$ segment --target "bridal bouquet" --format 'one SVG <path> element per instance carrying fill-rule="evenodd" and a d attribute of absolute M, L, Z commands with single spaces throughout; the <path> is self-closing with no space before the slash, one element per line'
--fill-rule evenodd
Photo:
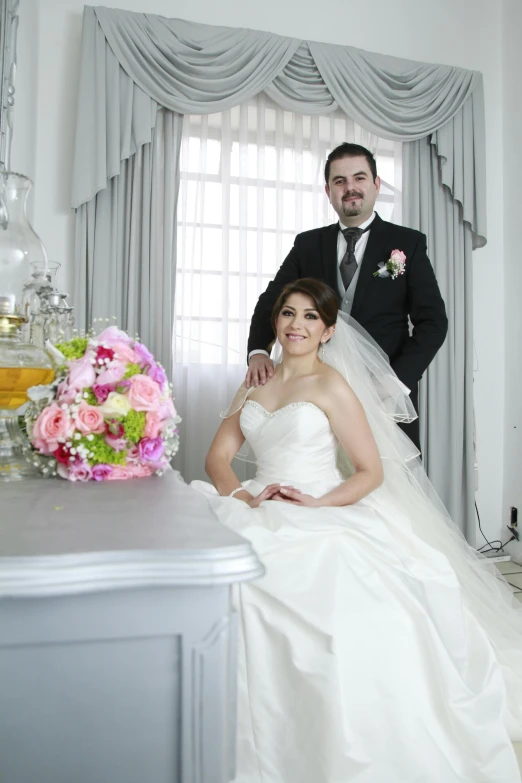
<path fill-rule="evenodd" d="M 94 481 L 121 480 L 163 473 L 178 448 L 179 439 L 176 425 L 179 421 L 165 372 L 145 346 L 114 326 L 109 326 L 95 337 L 79 337 L 51 348 L 55 361 L 59 365 L 54 382 L 49 386 L 32 387 L 28 392 L 31 403 L 25 415 L 26 430 L 31 446 L 26 452 L 26 457 L 45 474 L 60 476 L 71 481 Z"/>

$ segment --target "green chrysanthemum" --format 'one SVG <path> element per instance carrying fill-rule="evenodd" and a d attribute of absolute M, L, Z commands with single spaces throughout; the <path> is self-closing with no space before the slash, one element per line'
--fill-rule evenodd
<path fill-rule="evenodd" d="M 88 338 L 77 337 L 68 342 L 56 344 L 56 348 L 64 355 L 67 360 L 74 360 L 82 357 L 85 353 L 88 341 Z"/>
<path fill-rule="evenodd" d="M 146 420 L 146 416 L 145 412 L 132 410 L 121 420 L 124 427 L 125 435 L 126 440 L 134 444 L 138 443 L 143 436 Z"/>
<path fill-rule="evenodd" d="M 126 458 L 126 451 L 117 452 L 105 442 L 103 434 L 94 434 L 90 441 L 86 436 L 81 438 L 77 443 L 83 445 L 94 456 L 88 456 L 88 461 L 91 465 L 100 464 L 114 464 L 121 465 L 125 464 Z"/>
<path fill-rule="evenodd" d="M 84 400 L 90 405 L 98 405 L 98 401 L 94 393 L 91 388 L 84 388 L 82 394 Z"/>
<path fill-rule="evenodd" d="M 133 376 L 141 373 L 141 369 L 139 365 L 134 363 L 128 363 L 127 368 L 123 377 L 123 380 L 127 379 Z"/>

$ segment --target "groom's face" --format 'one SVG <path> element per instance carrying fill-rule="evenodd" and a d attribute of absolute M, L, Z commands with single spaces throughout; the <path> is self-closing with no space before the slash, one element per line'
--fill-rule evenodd
<path fill-rule="evenodd" d="M 367 160 L 363 155 L 355 157 L 345 157 L 331 162 L 329 176 L 329 181 L 325 188 L 328 197 L 341 222 L 347 226 L 357 226 L 364 222 L 372 215 L 374 207 L 380 188 L 380 180 L 378 176 L 374 182 Z"/>

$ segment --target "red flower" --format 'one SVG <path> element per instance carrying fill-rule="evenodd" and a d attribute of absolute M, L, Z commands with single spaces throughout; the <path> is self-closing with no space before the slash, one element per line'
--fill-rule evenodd
<path fill-rule="evenodd" d="M 52 451 L 52 456 L 60 463 L 65 464 L 69 464 L 70 450 L 62 443 L 60 443 L 57 448 L 53 453 Z"/>
<path fill-rule="evenodd" d="M 111 362 L 113 360 L 115 353 L 111 348 L 106 348 L 100 345 L 97 350 L 96 356 L 97 364 L 99 359 L 103 360 L 107 359 Z"/>

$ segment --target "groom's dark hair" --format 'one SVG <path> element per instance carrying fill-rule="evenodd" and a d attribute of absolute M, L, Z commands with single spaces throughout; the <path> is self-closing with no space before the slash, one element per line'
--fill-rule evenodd
<path fill-rule="evenodd" d="M 325 166 L 325 179 L 327 186 L 329 182 L 330 167 L 332 162 L 347 157 L 356 157 L 360 156 L 365 157 L 369 166 L 374 182 L 377 176 L 377 168 L 375 159 L 372 153 L 361 145 L 345 142 L 332 150 L 328 156 Z"/>
<path fill-rule="evenodd" d="M 332 326 L 336 323 L 339 306 L 338 301 L 338 295 L 327 285 L 321 281 L 314 278 L 301 278 L 286 285 L 279 296 L 273 308 L 271 320 L 275 335 L 277 333 L 276 322 L 279 315 L 290 295 L 294 293 L 300 293 L 310 297 L 313 301 L 315 307 L 326 327 Z"/>

